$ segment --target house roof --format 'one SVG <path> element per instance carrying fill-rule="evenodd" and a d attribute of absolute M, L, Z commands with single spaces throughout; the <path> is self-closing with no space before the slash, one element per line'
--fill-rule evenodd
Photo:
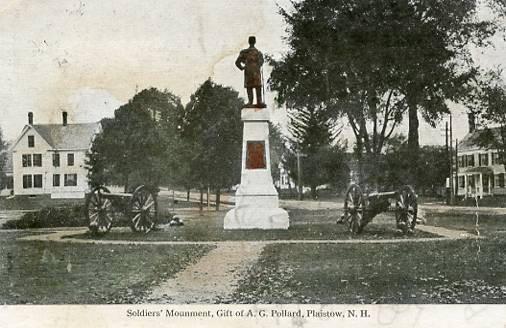
<path fill-rule="evenodd" d="M 478 129 L 473 132 L 468 134 L 459 142 L 458 146 L 459 152 L 463 151 L 474 150 L 482 148 L 478 143 L 478 138 L 487 130 L 483 129 Z M 500 136 L 500 128 L 496 127 L 497 128 L 490 128 L 494 136 L 494 137 L 499 138 Z"/>
<path fill-rule="evenodd" d="M 98 130 L 100 123 L 95 123 L 69 124 L 65 126 L 61 124 L 37 124 L 32 126 L 45 140 L 51 146 L 55 149 L 63 149 L 67 150 L 76 149 L 85 149 L 89 148 L 91 140 L 92 140 L 94 135 Z"/>

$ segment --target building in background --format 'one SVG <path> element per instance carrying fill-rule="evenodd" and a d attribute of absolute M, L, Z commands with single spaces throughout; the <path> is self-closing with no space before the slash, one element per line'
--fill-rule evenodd
<path fill-rule="evenodd" d="M 10 148 L 12 155 L 12 170 L 14 195 L 37 195 L 48 194 L 53 198 L 84 198 L 85 193 L 88 189 L 87 170 L 85 166 L 86 153 L 90 148 L 94 137 L 100 130 L 100 123 L 67 124 L 67 112 L 62 112 L 62 124 L 33 124 L 33 113 L 29 112 L 28 117 L 28 123 L 23 129 L 20 135 Z"/>
<path fill-rule="evenodd" d="M 479 145 L 477 141 L 480 135 L 485 130 L 476 128 L 474 116 L 470 114 L 469 121 L 469 132 L 458 145 L 457 162 L 458 166 L 457 181 L 457 195 L 467 197 L 480 197 L 495 195 L 506 195 L 505 180 L 505 169 L 500 158 L 498 150 L 484 148 Z M 499 129 L 492 129 L 494 135 L 498 135 Z"/>

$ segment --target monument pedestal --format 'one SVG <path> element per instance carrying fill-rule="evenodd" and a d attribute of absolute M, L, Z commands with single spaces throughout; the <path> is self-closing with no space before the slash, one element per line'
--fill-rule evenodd
<path fill-rule="evenodd" d="M 289 225 L 288 213 L 283 209 L 279 208 L 279 201 L 278 194 L 273 184 L 270 166 L 269 137 L 269 114 L 267 109 L 253 108 L 244 108 L 241 112 L 241 118 L 244 124 L 243 133 L 241 183 L 235 195 L 235 207 L 226 214 L 224 221 L 224 229 L 288 229 Z"/>

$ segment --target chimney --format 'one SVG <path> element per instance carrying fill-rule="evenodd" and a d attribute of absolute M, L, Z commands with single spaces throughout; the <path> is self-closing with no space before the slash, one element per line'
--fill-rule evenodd
<path fill-rule="evenodd" d="M 476 129 L 476 121 L 475 114 L 471 112 L 469 113 L 468 114 L 468 119 L 469 133 L 473 133 Z"/>
<path fill-rule="evenodd" d="M 63 126 L 67 126 L 67 116 L 68 116 L 66 111 L 62 112 L 62 114 Z"/>
<path fill-rule="evenodd" d="M 33 112 L 28 112 L 28 123 L 29 125 L 33 125 Z"/>

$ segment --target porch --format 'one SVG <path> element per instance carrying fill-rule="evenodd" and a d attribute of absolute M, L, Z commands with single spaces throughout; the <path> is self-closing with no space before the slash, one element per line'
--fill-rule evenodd
<path fill-rule="evenodd" d="M 473 197 L 471 198 L 477 197 L 481 198 L 486 196 L 499 195 L 506 195 L 505 180 L 505 172 L 504 167 L 500 166 L 498 167 L 473 167 L 458 173 L 458 181 L 456 181 L 457 187 L 457 196 L 464 196 L 464 198 Z"/>

